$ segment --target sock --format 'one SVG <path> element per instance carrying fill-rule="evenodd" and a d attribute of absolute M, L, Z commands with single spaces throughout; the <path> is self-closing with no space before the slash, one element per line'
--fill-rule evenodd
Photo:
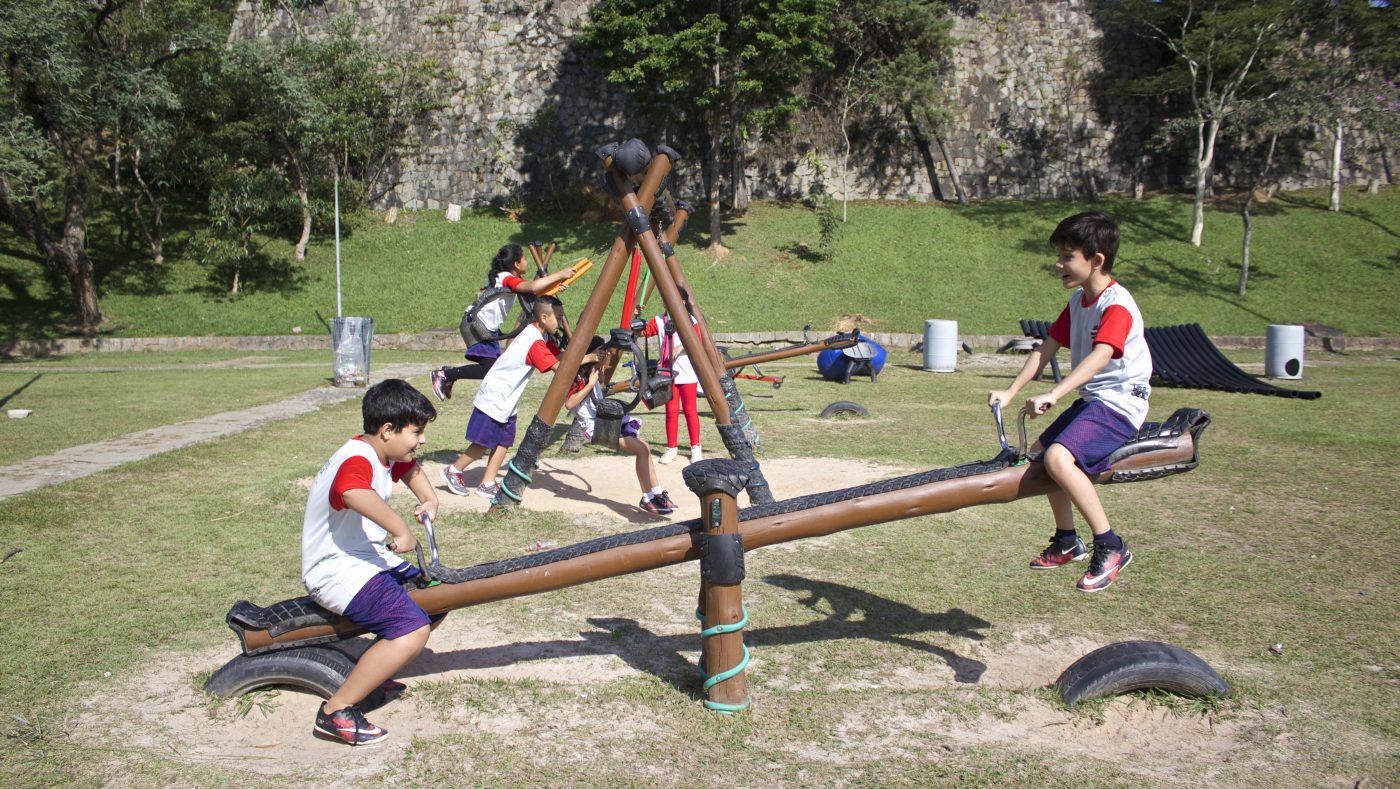
<path fill-rule="evenodd" d="M 1075 529 L 1064 530 L 1056 529 L 1054 536 L 1052 539 L 1057 542 L 1071 542 L 1077 537 L 1077 533 Z"/>
<path fill-rule="evenodd" d="M 1110 529 L 1104 533 L 1094 536 L 1093 540 L 1096 545 L 1100 545 L 1113 550 L 1121 550 L 1123 547 L 1123 540 Z"/>
<path fill-rule="evenodd" d="M 647 491 L 646 496 L 649 499 L 654 499 L 660 496 L 664 491 L 662 487 L 658 486 Z"/>

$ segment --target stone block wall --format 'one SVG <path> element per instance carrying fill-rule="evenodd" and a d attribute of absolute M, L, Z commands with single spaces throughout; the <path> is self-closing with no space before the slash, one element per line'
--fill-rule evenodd
<path fill-rule="evenodd" d="M 596 147 L 611 140 L 650 135 L 643 122 L 629 113 L 625 94 L 608 84 L 575 39 L 588 18 L 589 0 L 364 0 L 360 2 L 326 2 L 314 10 L 313 24 L 336 13 L 354 12 L 388 49 L 431 57 L 446 69 L 446 103 L 434 128 L 421 130 L 421 150 L 400 167 L 401 184 L 385 199 L 385 206 L 438 209 L 452 203 L 471 206 L 506 200 L 542 198 L 597 181 Z M 1100 42 L 1104 34 L 1084 0 L 980 0 L 955 16 L 954 34 L 961 42 L 954 54 L 947 91 L 959 110 L 944 143 L 967 193 L 974 198 L 1090 198 L 1102 192 L 1127 191 L 1140 181 L 1150 188 L 1181 188 L 1184 163 L 1153 159 L 1141 139 L 1148 124 L 1141 109 L 1105 97 L 1092 82 L 1101 68 Z M 818 189 L 856 199 L 919 200 L 954 196 L 948 169 L 936 144 L 932 178 L 904 119 L 890 109 L 851 121 L 852 155 L 842 182 L 840 130 L 820 111 L 810 109 L 782 139 L 750 142 L 745 169 L 751 195 L 760 198 L 797 198 Z M 276 11 L 253 12 L 258 0 L 243 0 L 232 35 L 288 35 L 290 22 Z M 1290 164 L 1286 187 L 1326 182 L 1325 150 L 1303 147 Z M 699 188 L 698 166 L 683 140 L 668 141 L 692 159 L 679 174 L 692 191 Z M 1373 168 L 1363 167 L 1348 174 L 1348 183 L 1364 183 Z M 1222 162 L 1222 177 L 1229 178 L 1228 162 Z"/>

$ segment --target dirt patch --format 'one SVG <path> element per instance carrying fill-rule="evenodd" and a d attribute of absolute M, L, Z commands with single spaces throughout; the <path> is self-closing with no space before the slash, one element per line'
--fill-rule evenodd
<path fill-rule="evenodd" d="M 237 702 L 211 703 L 199 689 L 199 672 L 216 669 L 232 656 L 231 644 L 195 653 L 154 655 L 127 681 L 100 688 L 75 726 L 74 736 L 150 749 L 193 763 L 225 764 L 298 783 L 315 781 L 332 762 L 341 781 L 369 779 L 406 757 L 415 740 L 473 731 L 528 734 L 536 724 L 526 706 L 482 709 L 438 688 L 454 680 L 534 680 L 577 692 L 580 703 L 556 711 L 582 730 L 613 731 L 623 726 L 642 736 L 657 723 L 644 716 L 620 720 L 585 701 L 595 687 L 646 675 L 673 672 L 676 654 L 650 655 L 658 641 L 694 637 L 694 625 L 682 610 L 641 631 L 620 622 L 591 620 L 594 630 L 565 629 L 521 635 L 521 625 L 478 610 L 468 620 L 456 616 L 433 636 L 425 652 L 400 675 L 411 692 L 370 716 L 395 735 L 374 749 L 353 749 L 312 737 L 311 726 L 319 699 L 303 691 L 277 690 L 248 696 L 252 708 L 240 716 Z M 852 745 L 837 752 L 816 742 L 794 741 L 777 746 L 795 757 L 836 762 L 876 753 L 898 756 L 913 743 L 935 738 L 950 750 L 987 745 L 1132 765 L 1134 773 L 1171 782 L 1201 775 L 1220 762 L 1260 757 L 1256 746 L 1267 723 L 1257 710 L 1224 720 L 1173 714 L 1140 701 L 1112 700 L 1092 715 L 1064 710 L 1042 691 L 1068 664 L 1105 642 L 1032 628 L 995 643 L 969 638 L 955 649 L 964 661 L 980 668 L 970 676 L 953 665 L 930 670 L 896 665 L 864 676 L 860 687 L 879 690 L 930 689 L 940 701 L 910 709 L 883 709 L 880 704 L 858 705 L 842 714 L 842 741 Z M 639 492 L 630 459 L 621 455 L 549 457 L 542 461 L 525 503 L 528 508 L 568 513 L 591 523 L 646 523 L 660 520 L 634 507 Z M 769 459 L 762 464 L 770 484 L 785 498 L 895 476 L 901 469 L 829 459 Z M 754 667 L 761 694 L 779 695 L 800 689 L 844 689 L 812 666 L 784 665 L 777 656 L 766 670 L 762 658 Z M 683 490 L 680 462 L 659 468 L 681 509 L 672 519 L 698 517 L 698 501 Z M 487 499 L 439 492 L 444 510 L 486 510 Z M 354 655 L 368 643 L 361 639 L 337 645 Z M 424 461 L 440 490 L 440 462 Z M 476 485 L 482 470 L 478 464 L 468 479 Z"/>
<path fill-rule="evenodd" d="M 531 510 L 561 512 L 579 516 L 604 515 L 641 526 L 700 517 L 699 498 L 688 491 L 681 476 L 687 463 L 684 457 L 669 465 L 657 465 L 659 481 L 679 507 L 671 516 L 658 516 L 639 509 L 642 492 L 636 476 L 633 458 L 621 454 L 565 456 L 551 454 L 541 459 L 522 506 Z M 866 462 L 827 458 L 778 458 L 761 460 L 761 470 L 778 500 L 843 488 L 896 476 L 908 470 Z M 475 495 L 458 496 L 448 492 L 440 474 L 445 464 L 430 459 L 422 462 L 438 492 L 440 512 L 486 511 L 491 501 Z M 414 500 L 412 494 L 399 486 L 392 503 L 401 510 L 410 509 Z M 469 485 L 474 487 L 482 482 L 484 463 L 479 461 L 464 472 Z M 748 506 L 747 496 L 740 494 L 740 506 Z"/>
<path fill-rule="evenodd" d="M 230 656 L 227 648 L 154 657 L 130 682 L 100 690 L 77 723 L 74 735 L 152 749 L 190 762 L 233 765 L 263 774 L 310 779 L 332 762 L 342 779 L 368 779 L 405 755 L 415 739 L 474 730 L 504 734 L 533 725 L 522 709 L 479 709 L 471 705 L 443 705 L 433 697 L 433 685 L 457 679 L 532 679 L 576 689 L 581 703 L 564 714 L 584 726 L 606 728 L 607 711 L 587 704 L 589 690 L 603 683 L 636 676 L 648 670 L 631 653 L 662 638 L 693 636 L 688 621 L 670 631 L 629 634 L 626 627 L 596 639 L 588 633 L 524 641 L 500 620 L 477 615 L 468 626 L 443 627 L 422 655 L 399 677 L 411 686 L 409 695 L 373 713 L 371 719 L 396 734 L 374 749 L 352 749 L 312 737 L 310 729 L 319 698 L 287 689 L 263 695 L 246 715 L 238 715 L 234 701 L 213 705 L 198 691 L 196 671 L 219 665 Z M 895 667 L 869 685 L 872 690 L 922 688 L 946 693 L 946 701 L 918 711 L 861 706 L 847 711 L 841 721 L 842 740 L 853 747 L 844 754 L 796 740 L 780 747 L 798 758 L 837 762 L 877 752 L 897 756 L 911 743 L 935 737 L 951 749 L 989 745 L 1130 765 L 1134 773 L 1168 781 L 1186 779 L 1215 764 L 1259 756 L 1246 750 L 1258 742 L 1267 722 L 1258 710 L 1218 719 L 1173 713 L 1130 698 L 1113 699 L 1092 715 L 1064 710 L 1037 689 L 1051 682 L 1065 666 L 1099 644 L 1084 637 L 1050 638 L 1044 633 L 1029 630 L 996 647 L 970 643 L 967 648 L 988 667 L 977 686 L 956 683 L 950 671 L 921 672 Z M 365 646 L 363 639 L 340 645 L 352 654 Z M 654 721 L 629 720 L 627 726 L 647 728 Z M 823 677 L 818 670 L 808 679 L 820 686 Z"/>

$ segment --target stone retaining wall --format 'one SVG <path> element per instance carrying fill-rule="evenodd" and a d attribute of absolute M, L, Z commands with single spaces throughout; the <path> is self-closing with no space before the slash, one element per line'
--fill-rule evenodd
<path fill-rule="evenodd" d="M 68 354 L 112 352 L 148 352 L 196 350 L 288 351 L 331 350 L 331 336 L 318 334 L 226 337 L 108 337 L 0 342 L 0 358 L 31 358 Z M 455 330 L 438 330 L 419 333 L 375 334 L 372 349 L 440 352 L 459 354 L 463 348 L 460 336 Z M 801 332 L 742 332 L 717 334 L 716 339 L 720 345 L 764 347 L 793 345 L 805 342 Z M 1344 337 L 1331 340 L 1334 348 L 1352 351 L 1400 351 L 1400 337 Z M 890 350 L 907 351 L 923 341 L 920 334 L 871 332 L 865 335 Z M 982 352 L 995 350 L 1022 335 L 961 335 L 959 340 Z M 1210 337 L 1218 348 L 1264 350 L 1266 337 L 1260 336 L 1222 336 Z M 1305 337 L 1305 348 L 1310 351 L 1326 352 L 1325 338 Z"/>
<path fill-rule="evenodd" d="M 445 105 L 430 128 L 418 130 L 420 148 L 394 173 L 399 182 L 383 201 L 385 207 L 440 209 L 450 204 L 477 206 L 506 200 L 547 198 L 594 183 L 599 176 L 594 150 L 602 143 L 631 136 L 654 136 L 629 108 L 626 93 L 607 82 L 577 41 L 592 4 L 589 0 L 412 0 L 366 0 L 354 3 L 298 4 L 312 34 L 335 13 L 353 12 L 387 50 L 428 59 L 442 70 Z M 1111 96 L 1095 83 L 1102 68 L 1104 34 L 1087 0 L 984 0 L 958 6 L 953 31 L 957 40 L 946 88 L 955 110 L 944 140 L 966 190 L 973 198 L 1093 198 L 1102 191 L 1127 191 L 1140 181 L 1149 189 L 1183 187 L 1187 163 L 1150 153 L 1146 139 L 1154 127 L 1143 104 Z M 936 195 L 934 178 L 946 198 L 954 196 L 948 169 L 935 145 L 932 176 L 914 143 L 911 128 L 896 108 L 880 108 L 851 119 L 852 151 L 846 182 L 840 181 L 842 138 L 831 112 L 814 102 L 790 132 L 764 142 L 754 133 L 745 151 L 748 193 L 761 198 L 800 198 L 816 190 L 853 199 L 926 200 Z M 284 6 L 241 0 L 231 36 L 290 37 L 293 28 Z M 1326 183 L 1326 162 L 1320 151 L 1304 149 L 1304 161 L 1288 161 L 1289 187 Z M 699 166 L 693 158 L 677 171 L 677 191 L 694 198 L 700 191 Z M 1348 165 L 1347 184 L 1364 184 L 1372 168 Z M 691 139 L 669 139 L 684 156 L 695 157 L 696 147 Z M 1221 160 L 1219 178 L 1229 181 L 1228 161 Z M 1116 61 L 1110 66 L 1118 74 L 1133 64 Z"/>

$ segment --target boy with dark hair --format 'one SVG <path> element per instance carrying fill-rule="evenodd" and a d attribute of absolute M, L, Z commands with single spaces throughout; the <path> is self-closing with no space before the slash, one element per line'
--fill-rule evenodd
<path fill-rule="evenodd" d="M 402 585 L 420 574 L 416 567 L 394 554 L 415 550 L 416 541 L 406 521 L 387 504 L 395 481 L 403 481 L 419 500 L 414 517 L 435 517 L 438 502 L 434 490 L 415 458 L 423 443 L 426 424 L 437 416 L 429 400 L 404 381 L 391 378 L 367 389 L 362 402 L 363 433 L 350 439 L 324 464 L 312 482 L 303 523 L 302 580 L 313 601 L 378 636 L 337 691 L 318 708 L 313 734 L 357 746 L 375 744 L 387 738 L 389 732 L 368 722 L 357 705 L 373 692 L 396 693 L 405 687 L 391 678 L 420 653 L 442 615 L 431 618 L 406 593 Z"/>
<path fill-rule="evenodd" d="M 1061 346 L 1070 347 L 1072 370 L 1047 393 L 1027 399 L 1024 409 L 1033 418 L 1047 412 L 1066 394 L 1078 388 L 1080 398 L 1051 424 L 1031 449 L 1032 458 L 1039 453 L 1049 475 L 1061 488 L 1048 496 L 1057 529 L 1048 547 L 1031 562 L 1032 569 L 1049 569 L 1088 557 L 1088 551 L 1074 529 L 1073 511 L 1076 507 L 1093 532 L 1093 553 L 1088 570 L 1078 582 L 1080 591 L 1093 592 L 1108 588 L 1134 557 L 1120 537 L 1114 533 L 1091 478 L 1109 469 L 1109 455 L 1135 435 L 1147 415 L 1152 362 L 1144 336 L 1142 317 L 1131 294 L 1111 276 L 1119 241 L 1118 225 L 1103 212 L 1085 212 L 1063 219 L 1049 238 L 1058 250 L 1056 269 L 1064 288 L 1075 290 L 1069 302 L 1008 388 L 989 392 L 988 406 L 1007 406 L 1026 383 L 1036 379 Z"/>
<path fill-rule="evenodd" d="M 556 297 L 542 296 L 536 300 L 534 322 L 521 331 L 486 374 L 477 392 L 465 436 L 470 446 L 442 471 L 442 478 L 449 492 L 466 496 L 472 491 L 461 472 L 489 450 L 490 454 L 482 482 L 475 490 L 478 495 L 494 500 L 499 490 L 496 478 L 515 439 L 518 403 L 533 372 L 551 372 L 557 367 L 560 348 L 551 338 L 558 331 L 562 317 L 562 304 Z M 580 364 L 596 361 L 597 355 L 588 354 Z"/>
<path fill-rule="evenodd" d="M 634 456 L 636 475 L 643 494 L 638 506 L 646 512 L 664 516 L 674 512 L 677 506 L 661 486 L 649 446 L 640 436 L 641 420 L 628 416 L 622 422 L 617 443 L 613 448 Z M 589 439 L 593 439 L 597 420 L 598 403 L 606 398 L 606 391 L 600 382 L 600 372 L 598 363 L 581 364 L 564 406 L 576 414 L 579 428 Z M 601 336 L 593 336 L 589 346 L 589 352 L 599 352 L 606 343 Z"/>

